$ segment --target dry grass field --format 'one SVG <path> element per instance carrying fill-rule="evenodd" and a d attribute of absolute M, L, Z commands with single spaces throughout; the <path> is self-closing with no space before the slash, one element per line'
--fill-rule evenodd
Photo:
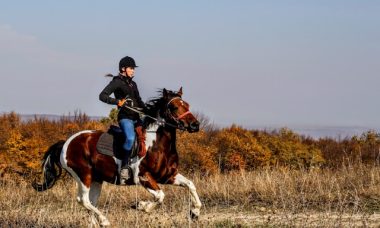
<path fill-rule="evenodd" d="M 150 214 L 132 209 L 137 201 L 152 197 L 141 186 L 121 187 L 104 184 L 98 207 L 104 212 L 111 222 L 111 227 L 279 227 L 380 227 L 380 168 L 376 166 L 366 166 L 358 164 L 345 166 L 339 169 L 315 169 L 309 170 L 282 168 L 261 169 L 249 172 L 239 172 L 206 176 L 198 174 L 187 175 L 194 181 L 203 204 L 200 220 L 192 221 L 187 217 L 190 205 L 189 191 L 183 188 L 171 186 L 162 186 L 166 196 L 163 204 Z M 20 178 L 6 173 L 0 180 L 0 227 L 97 227 L 91 224 L 92 215 L 75 201 L 76 189 L 75 183 L 68 175 L 57 182 L 52 189 L 41 193 L 35 192 L 30 183 L 34 177 L 30 175 Z"/>

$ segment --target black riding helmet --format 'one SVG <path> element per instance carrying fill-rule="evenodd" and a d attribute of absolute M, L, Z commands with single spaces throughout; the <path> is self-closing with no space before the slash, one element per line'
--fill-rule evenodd
<path fill-rule="evenodd" d="M 119 63 L 119 71 L 121 72 L 123 67 L 138 67 L 135 62 L 135 60 L 131 57 L 127 56 L 123 58 L 122 58 Z"/>

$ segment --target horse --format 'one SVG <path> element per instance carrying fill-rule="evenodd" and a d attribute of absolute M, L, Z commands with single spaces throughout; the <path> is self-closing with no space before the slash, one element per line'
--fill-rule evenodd
<path fill-rule="evenodd" d="M 137 203 L 136 209 L 148 212 L 152 211 L 155 207 L 163 202 L 165 195 L 158 184 L 166 184 L 187 187 L 191 194 L 191 200 L 190 217 L 196 220 L 199 216 L 202 204 L 200 200 L 195 186 L 192 181 L 178 172 L 179 157 L 176 148 L 176 129 L 186 130 L 191 133 L 199 131 L 199 122 L 191 112 L 189 104 L 182 99 L 182 87 L 176 92 L 164 89 L 160 90 L 160 96 L 147 101 L 147 117 L 143 120 L 146 131 L 146 139 L 145 143 L 146 155 L 140 158 L 134 164 L 135 172 L 128 185 L 141 185 L 154 196 L 154 201 L 141 201 Z M 63 167 L 78 183 L 77 201 L 90 211 L 95 213 L 101 226 L 111 225 L 109 221 L 96 206 L 102 187 L 103 182 L 117 184 L 116 180 L 119 172 L 121 160 L 99 153 L 96 146 L 98 140 L 103 132 L 98 130 L 85 130 L 76 133 L 64 141 L 60 141 L 51 146 L 44 155 L 42 165 L 43 183 L 32 182 L 33 187 L 38 191 L 43 191 L 52 188 L 61 175 Z"/>

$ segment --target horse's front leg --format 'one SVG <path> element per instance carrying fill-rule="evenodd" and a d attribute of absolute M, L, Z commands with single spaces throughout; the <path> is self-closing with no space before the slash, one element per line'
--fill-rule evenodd
<path fill-rule="evenodd" d="M 163 202 L 165 196 L 164 192 L 160 189 L 157 183 L 150 174 L 150 173 L 146 172 L 143 176 L 140 176 L 140 182 L 142 186 L 144 186 L 147 190 L 149 192 L 154 196 L 154 201 L 140 201 L 137 206 L 137 210 L 142 210 L 149 213 L 150 212 L 159 204 Z"/>
<path fill-rule="evenodd" d="M 191 218 L 195 219 L 199 219 L 198 218 L 200 214 L 200 209 L 202 205 L 202 204 L 197 193 L 196 188 L 192 181 L 188 179 L 182 175 L 180 174 L 178 174 L 174 177 L 175 179 L 173 184 L 176 185 L 186 187 L 188 188 L 191 194 L 192 207 L 190 211 L 190 214 Z"/>

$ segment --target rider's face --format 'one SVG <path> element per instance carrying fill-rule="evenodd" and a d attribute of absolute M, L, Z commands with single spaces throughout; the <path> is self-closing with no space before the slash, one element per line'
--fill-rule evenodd
<path fill-rule="evenodd" d="M 128 67 L 125 69 L 126 75 L 126 76 L 131 77 L 135 76 L 134 75 L 135 69 L 134 67 Z"/>

